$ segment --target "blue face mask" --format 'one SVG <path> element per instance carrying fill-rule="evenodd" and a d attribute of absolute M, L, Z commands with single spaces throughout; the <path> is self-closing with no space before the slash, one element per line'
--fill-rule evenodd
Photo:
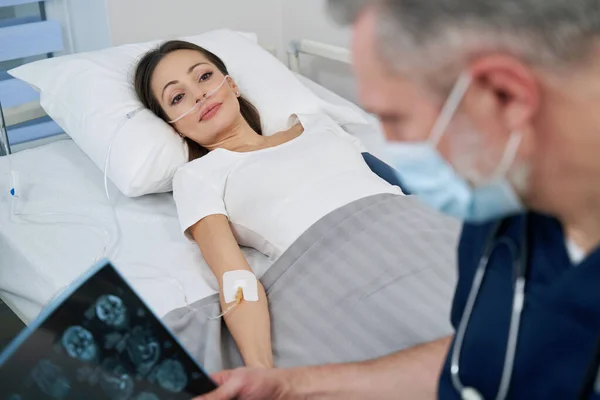
<path fill-rule="evenodd" d="M 429 141 L 423 142 L 389 142 L 387 148 L 395 170 L 404 186 L 430 206 L 444 213 L 469 222 L 480 222 L 519 213 L 523 210 L 523 206 L 506 176 L 514 160 L 521 141 L 521 135 L 515 132 L 509 140 L 503 158 L 489 182 L 474 187 L 458 174 L 436 149 L 437 144 L 447 129 L 471 82 L 470 76 L 464 74 L 458 80 L 431 133 Z"/>

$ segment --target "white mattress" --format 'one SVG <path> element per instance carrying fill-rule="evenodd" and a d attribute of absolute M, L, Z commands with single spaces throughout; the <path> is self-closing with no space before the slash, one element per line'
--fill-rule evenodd
<path fill-rule="evenodd" d="M 215 293 L 215 279 L 204 262 L 196 245 L 187 241 L 180 232 L 175 205 L 171 194 L 150 195 L 135 199 L 126 198 L 110 185 L 115 214 L 104 193 L 102 173 L 71 140 L 63 140 L 11 155 L 12 170 L 19 172 L 21 194 L 20 213 L 55 213 L 33 217 L 12 217 L 8 157 L 0 157 L 0 297 L 26 322 L 31 321 L 54 296 L 94 263 L 97 257 L 102 255 L 107 239 L 106 231 L 114 244 L 118 237 L 117 218 L 121 229 L 119 251 L 111 260 L 155 312 L 160 316 Z M 304 84 L 328 101 L 353 107 L 362 112 L 355 106 L 311 81 L 301 77 Z M 272 264 L 265 256 L 251 249 L 245 249 L 246 256 L 259 276 Z M 377 148 L 382 141 L 380 130 L 368 129 L 360 132 L 361 139 L 370 150 L 377 154 Z M 71 221 L 79 224 L 58 224 Z M 65 213 L 80 216 L 55 215 Z"/>

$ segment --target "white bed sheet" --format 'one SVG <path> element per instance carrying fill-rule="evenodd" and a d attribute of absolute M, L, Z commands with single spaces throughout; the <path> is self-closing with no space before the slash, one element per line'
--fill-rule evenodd
<path fill-rule="evenodd" d="M 67 215 L 11 216 L 10 173 L 8 157 L 0 157 L 0 296 L 19 317 L 26 322 L 32 321 L 52 298 L 89 267 L 102 252 L 107 240 L 105 230 L 113 243 L 118 239 L 117 218 L 121 229 L 119 251 L 111 260 L 154 311 L 160 316 L 215 293 L 215 280 L 196 246 L 185 239 L 180 231 L 175 205 L 171 194 L 150 195 L 135 199 L 126 198 L 110 185 L 114 214 L 104 193 L 102 173 L 71 140 L 63 140 L 11 155 L 12 170 L 19 172 L 21 195 L 18 210 L 22 213 L 67 213 L 86 217 L 72 217 Z M 326 101 L 355 107 L 358 112 L 365 113 L 350 103 L 306 78 L 300 77 L 301 81 Z M 369 150 L 377 154 L 382 135 L 375 122 L 373 129 L 364 130 L 359 136 Z M 259 276 L 272 264 L 268 258 L 252 249 L 244 249 L 245 255 Z M 82 224 L 56 224 L 68 221 Z"/>
<path fill-rule="evenodd" d="M 31 321 L 51 298 L 93 264 L 96 258 L 102 254 L 109 237 L 113 245 L 118 239 L 118 231 L 113 212 L 104 193 L 102 174 L 71 140 L 64 140 L 12 155 L 13 170 L 18 171 L 22 198 L 19 202 L 21 213 L 57 213 L 74 214 L 87 217 L 72 217 L 68 215 L 11 216 L 11 198 L 9 194 L 8 161 L 6 157 L 0 158 L 0 283 L 0 296 L 26 322 Z M 208 268 L 204 263 L 196 246 L 182 236 L 177 218 L 175 205 L 171 194 L 151 195 L 136 199 L 125 198 L 113 186 L 110 193 L 121 231 L 118 254 L 110 256 L 113 262 L 157 314 L 161 315 L 207 296 L 215 292 L 209 284 Z M 248 248 L 246 254 L 256 271 L 263 271 L 271 264 L 267 257 Z M 84 225 L 56 224 L 64 221 L 79 222 Z M 31 224 L 26 221 L 49 222 L 54 224 Z"/>

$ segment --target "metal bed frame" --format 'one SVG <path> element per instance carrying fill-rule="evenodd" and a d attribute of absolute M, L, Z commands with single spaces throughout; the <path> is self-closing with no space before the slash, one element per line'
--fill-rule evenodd
<path fill-rule="evenodd" d="M 10 145 L 8 140 L 7 125 L 5 120 L 4 113 L 2 108 L 2 104 L 0 102 L 0 156 L 7 155 L 11 155 L 11 150 Z"/>
<path fill-rule="evenodd" d="M 15 146 L 11 147 L 8 137 L 8 127 L 44 116 L 46 115 L 38 102 L 34 102 L 10 109 L 3 109 L 0 102 L 0 156 L 5 156 L 24 147 L 36 147 L 52 141 L 67 138 L 66 134 L 62 134 L 42 139 L 35 140 L 31 142 L 27 142 L 23 145 Z M 304 40 L 292 40 L 287 47 L 287 56 L 288 66 L 290 70 L 296 73 L 300 73 L 300 58 L 301 54 L 319 57 L 347 64 L 351 64 L 351 52 L 347 49 L 340 47 L 322 43 L 315 41 L 303 39 Z M 276 54 L 276 50 L 267 48 L 271 53 Z"/>

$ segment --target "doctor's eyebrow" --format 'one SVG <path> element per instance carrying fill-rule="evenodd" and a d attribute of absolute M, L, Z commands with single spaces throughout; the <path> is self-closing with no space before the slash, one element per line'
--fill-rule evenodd
<path fill-rule="evenodd" d="M 188 69 L 187 73 L 189 74 L 193 72 L 195 68 L 201 65 L 210 65 L 206 62 L 200 62 L 193 65 Z M 164 94 L 167 88 L 172 85 L 179 83 L 179 81 L 178 80 L 174 80 L 169 82 L 164 86 L 161 96 L 162 97 L 164 97 Z"/>

